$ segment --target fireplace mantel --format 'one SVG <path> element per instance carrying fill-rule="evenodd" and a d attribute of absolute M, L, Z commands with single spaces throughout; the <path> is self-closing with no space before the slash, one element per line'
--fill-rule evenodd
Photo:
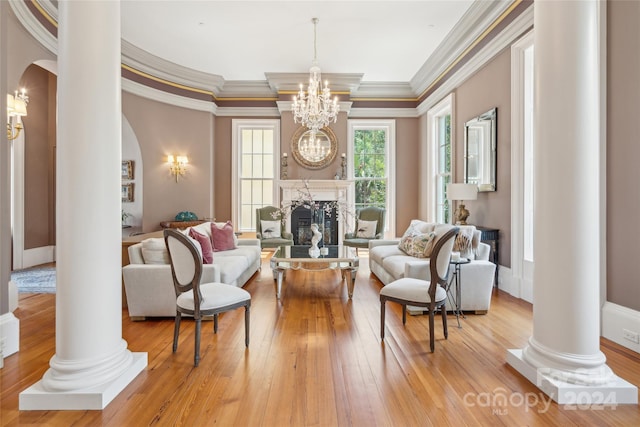
<path fill-rule="evenodd" d="M 355 185 L 354 181 L 346 180 L 281 180 L 279 183 L 281 194 L 282 205 L 287 205 L 300 198 L 299 190 L 304 190 L 306 184 L 314 200 L 321 201 L 336 201 L 345 206 L 352 212 L 355 204 Z M 345 232 L 346 228 L 343 220 L 339 217 L 338 228 L 338 240 L 341 245 Z M 291 230 L 291 225 L 289 220 L 287 220 L 286 228 L 289 233 Z M 347 221 L 353 221 L 350 217 Z M 351 226 L 354 224 L 347 224 Z"/>

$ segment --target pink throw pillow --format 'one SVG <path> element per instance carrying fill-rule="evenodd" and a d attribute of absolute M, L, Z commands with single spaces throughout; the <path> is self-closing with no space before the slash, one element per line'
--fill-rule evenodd
<path fill-rule="evenodd" d="M 234 238 L 234 234 L 233 227 L 230 221 L 228 221 L 223 227 L 219 228 L 215 223 L 211 223 L 211 239 L 213 247 L 214 252 L 229 250 L 236 248 Z"/>
<path fill-rule="evenodd" d="M 195 229 L 189 229 L 189 235 L 200 243 L 202 249 L 203 263 L 206 264 L 213 264 L 213 250 L 211 241 L 209 237 L 194 230 Z"/>

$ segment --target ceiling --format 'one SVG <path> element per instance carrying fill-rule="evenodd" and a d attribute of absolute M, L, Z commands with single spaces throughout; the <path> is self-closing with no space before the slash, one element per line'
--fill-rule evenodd
<path fill-rule="evenodd" d="M 221 77 L 226 81 L 265 81 L 265 73 L 292 73 L 307 72 L 313 59 L 313 17 L 319 18 L 317 29 L 317 62 L 324 73 L 363 73 L 362 80 L 369 82 L 407 82 L 412 79 L 473 3 L 469 0 L 357 1 L 326 0 L 322 1 L 209 1 L 123 0 L 121 6 L 123 39 L 148 53 L 184 67 Z"/>

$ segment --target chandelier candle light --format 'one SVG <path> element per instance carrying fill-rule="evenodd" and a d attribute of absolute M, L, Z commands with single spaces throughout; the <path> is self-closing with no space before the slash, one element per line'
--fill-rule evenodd
<path fill-rule="evenodd" d="M 312 22 L 314 26 L 314 56 L 310 73 L 309 85 L 305 94 L 301 83 L 299 94 L 293 98 L 293 106 L 292 111 L 295 123 L 300 123 L 311 130 L 310 141 L 315 140 L 316 135 L 319 130 L 327 126 L 331 122 L 336 122 L 339 110 L 338 97 L 331 101 L 331 93 L 326 80 L 320 94 L 321 80 L 321 70 L 317 63 L 317 44 L 316 29 L 319 18 L 313 18 Z"/>

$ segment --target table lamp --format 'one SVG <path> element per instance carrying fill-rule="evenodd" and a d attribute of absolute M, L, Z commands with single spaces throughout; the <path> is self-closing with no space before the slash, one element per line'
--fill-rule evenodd
<path fill-rule="evenodd" d="M 467 225 L 466 221 L 470 214 L 470 212 L 465 208 L 464 201 L 477 199 L 478 186 L 474 184 L 456 183 L 447 184 L 447 198 L 451 201 L 461 201 L 454 213 L 454 218 L 456 225 Z"/>

